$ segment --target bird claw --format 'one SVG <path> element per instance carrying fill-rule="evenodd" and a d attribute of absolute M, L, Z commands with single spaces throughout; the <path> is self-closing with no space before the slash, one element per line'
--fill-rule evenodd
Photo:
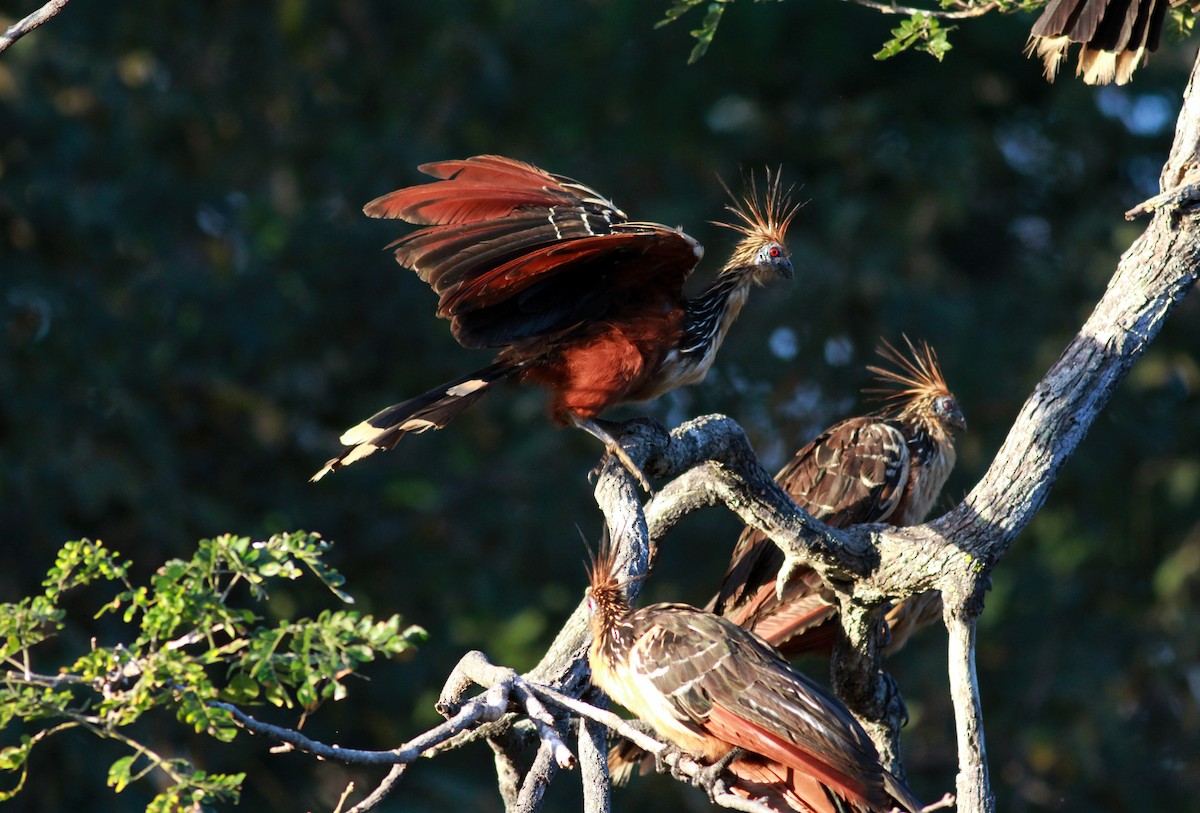
<path fill-rule="evenodd" d="M 691 779 L 693 784 L 706 792 L 710 799 L 715 803 L 718 796 L 722 796 L 728 792 L 728 788 L 725 782 L 721 777 L 731 764 L 744 754 L 744 749 L 735 747 L 727 754 L 717 761 L 699 769 Z"/>
<path fill-rule="evenodd" d="M 632 475 L 639 485 L 649 496 L 653 496 L 654 492 L 648 479 L 638 466 L 635 464 L 625 451 L 623 447 L 618 444 L 608 447 L 608 453 L 616 458 L 628 472 Z"/>
<path fill-rule="evenodd" d="M 628 454 L 610 431 L 597 420 L 583 419 L 574 416 L 570 419 L 577 426 L 603 442 L 609 455 L 615 457 L 634 478 L 638 484 L 648 495 L 653 496 L 654 492 L 646 476 Z M 603 468 L 606 461 L 602 461 L 589 475 L 589 482 L 595 482 Z"/>
<path fill-rule="evenodd" d="M 809 568 L 807 564 L 796 557 L 784 551 L 784 561 L 780 568 L 776 579 L 775 588 L 776 598 L 780 601 L 784 601 L 785 591 L 787 586 L 795 574 L 801 570 Z"/>
<path fill-rule="evenodd" d="M 682 766 L 684 759 L 694 759 L 689 753 L 669 743 L 665 743 L 662 749 L 649 752 L 653 758 L 655 772 L 661 774 L 668 774 L 678 781 L 690 783 L 695 781 L 692 776 L 685 772 Z M 646 726 L 643 732 L 655 737 L 659 736 L 653 727 Z M 637 724 L 641 721 L 626 721 Z"/>
<path fill-rule="evenodd" d="M 668 743 L 661 750 L 649 752 L 653 758 L 655 772 L 659 774 L 669 774 L 674 778 L 681 781 L 691 779 L 679 769 L 680 758 L 685 755 L 682 750 Z M 649 726 L 646 734 L 657 737 L 657 733 Z M 631 722 L 641 722 L 639 721 L 627 721 Z"/>

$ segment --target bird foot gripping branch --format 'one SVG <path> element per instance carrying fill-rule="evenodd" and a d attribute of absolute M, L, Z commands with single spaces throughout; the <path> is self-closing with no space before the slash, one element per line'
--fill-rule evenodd
<path fill-rule="evenodd" d="M 540 385 L 551 392 L 550 414 L 558 424 L 580 426 L 600 437 L 649 491 L 646 478 L 611 437 L 596 431 L 596 416 L 620 404 L 651 400 L 675 388 L 702 381 L 754 285 L 794 274 L 784 235 L 798 208 L 791 204 L 777 174 L 768 173 L 767 188 L 760 197 L 752 181 L 748 195 L 728 207 L 737 220 L 727 226 L 742 235 L 713 282 L 699 297 L 686 298 L 682 287 L 704 254 L 699 243 L 679 229 L 632 219 L 591 187 L 500 155 L 424 164 L 420 169 L 438 180 L 386 194 L 364 207 L 370 217 L 401 219 L 424 227 L 392 243 L 398 263 L 413 270 L 440 296 L 437 315 L 450 320 L 453 337 L 466 348 L 497 348 L 494 363 L 382 411 L 341 435 L 345 448 L 311 479 L 316 479 L 377 451 L 391 449 L 407 434 L 441 428 L 503 380 Z"/>
<path fill-rule="evenodd" d="M 717 802 L 719 797 L 730 791 L 723 777 L 733 763 L 744 756 L 746 752 L 743 748 L 735 747 L 729 751 L 726 755 L 715 762 L 702 768 L 691 779 L 692 783 L 706 793 L 713 802 Z"/>
<path fill-rule="evenodd" d="M 644 468 L 648 465 L 637 463 L 625 448 L 623 439 L 630 434 L 647 432 L 655 438 L 664 441 L 669 437 L 668 430 L 656 421 L 647 417 L 619 423 L 614 423 L 597 419 L 589 421 L 576 420 L 574 424 L 603 442 L 609 454 L 617 460 L 634 479 L 647 495 L 653 496 L 654 492 Z M 602 460 L 590 473 L 589 480 L 595 481 L 603 471 L 606 461 Z"/>

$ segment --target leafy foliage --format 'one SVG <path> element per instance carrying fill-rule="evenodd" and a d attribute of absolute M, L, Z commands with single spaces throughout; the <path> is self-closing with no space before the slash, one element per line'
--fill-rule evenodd
<path fill-rule="evenodd" d="M 732 0 L 675 0 L 674 5 L 668 8 L 663 18 L 655 26 L 661 27 L 675 21 L 693 8 L 702 5 L 706 6 L 705 13 L 699 28 L 693 29 L 690 33 L 696 42 L 688 57 L 688 64 L 694 63 L 706 53 L 715 35 L 725 10 Z M 756 2 L 766 2 L 766 0 L 756 0 Z"/>
<path fill-rule="evenodd" d="M 927 53 L 941 61 L 952 46 L 947 39 L 947 33 L 957 26 L 943 26 L 938 19 L 922 13 L 914 13 L 910 18 L 891 30 L 892 37 L 873 57 L 878 60 L 887 59 L 906 50 L 913 49 Z"/>
<path fill-rule="evenodd" d="M 218 800 L 236 800 L 244 774 L 212 774 L 194 768 L 185 760 L 166 757 L 139 741 L 128 729 L 153 709 L 166 709 L 197 731 L 227 743 L 238 731 L 229 714 L 210 705 L 212 701 L 243 703 L 264 700 L 277 706 L 315 708 L 322 700 L 346 697 L 345 678 L 366 662 L 405 653 L 425 635 L 419 626 L 401 627 L 399 615 L 380 621 L 353 611 L 323 611 L 316 617 L 265 626 L 259 613 L 232 603 L 241 584 L 256 603 L 268 599 L 270 582 L 313 575 L 345 603 L 353 600 L 341 590 L 342 576 L 322 560 L 329 546 L 318 534 L 300 532 L 276 535 L 262 541 L 228 535 L 201 541 L 191 560 L 172 559 L 157 570 L 147 585 L 135 587 L 129 581 L 129 565 L 100 542 L 85 539 L 65 544 L 43 582 L 43 594 L 0 606 L 1 655 L 8 667 L 0 687 L 0 730 L 22 721 L 35 732 L 21 734 L 19 743 L 0 750 L 0 771 L 18 776 L 10 788 L 0 792 L 0 801 L 10 799 L 23 788 L 32 747 L 55 734 L 76 729 L 125 744 L 132 752 L 111 764 L 107 784 L 118 792 L 157 769 L 169 779 L 147 808 L 152 813 L 189 809 Z M 98 582 L 125 588 L 101 608 L 96 617 L 118 614 L 129 637 L 115 645 L 92 644 L 91 649 L 49 674 L 34 652 L 65 628 L 63 601 L 66 592 Z"/>

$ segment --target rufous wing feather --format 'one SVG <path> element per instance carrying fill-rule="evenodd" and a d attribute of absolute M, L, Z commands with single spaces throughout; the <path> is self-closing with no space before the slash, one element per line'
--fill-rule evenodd
<path fill-rule="evenodd" d="M 414 223 L 440 225 L 475 222 L 506 217 L 522 207 L 545 208 L 588 204 L 594 208 L 611 210 L 615 220 L 625 220 L 624 214 L 591 188 L 567 178 L 551 174 L 529 164 L 500 156 L 486 155 L 469 158 L 428 163 L 419 167 L 422 172 L 440 180 L 395 191 L 375 199 L 364 207 L 364 212 L 370 217 L 400 219 Z"/>
<path fill-rule="evenodd" d="M 776 733 L 732 710 L 720 705 L 714 705 L 708 716 L 707 727 L 715 736 L 767 759 L 811 777 L 861 809 L 884 811 L 887 802 L 882 796 L 880 787 L 872 794 L 861 779 L 838 770 L 813 753 L 805 750 Z M 818 800 L 805 799 L 814 809 L 819 804 Z"/>
<path fill-rule="evenodd" d="M 838 805 L 824 786 L 814 778 L 778 763 L 751 756 L 736 760 L 728 770 L 736 778 L 729 785 L 730 791 L 747 798 L 762 801 L 777 811 L 789 808 L 806 813 L 845 813 L 845 804 Z"/>
<path fill-rule="evenodd" d="M 535 284 L 547 276 L 580 273 L 601 273 L 611 266 L 615 274 L 635 276 L 645 281 L 660 272 L 677 277 L 680 285 L 697 260 L 694 241 L 681 233 L 663 227 L 661 231 L 615 234 L 558 242 L 535 249 L 464 282 L 450 295 L 444 297 L 439 306 L 439 315 L 452 316 L 496 304 Z"/>

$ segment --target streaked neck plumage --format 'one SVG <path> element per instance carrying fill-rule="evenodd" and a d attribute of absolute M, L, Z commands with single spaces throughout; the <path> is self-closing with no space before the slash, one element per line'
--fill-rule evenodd
<path fill-rule="evenodd" d="M 701 295 L 686 302 L 682 339 L 680 343 L 681 354 L 698 358 L 711 357 L 719 348 L 746 301 L 751 283 L 749 268 L 735 268 L 723 271 Z"/>

